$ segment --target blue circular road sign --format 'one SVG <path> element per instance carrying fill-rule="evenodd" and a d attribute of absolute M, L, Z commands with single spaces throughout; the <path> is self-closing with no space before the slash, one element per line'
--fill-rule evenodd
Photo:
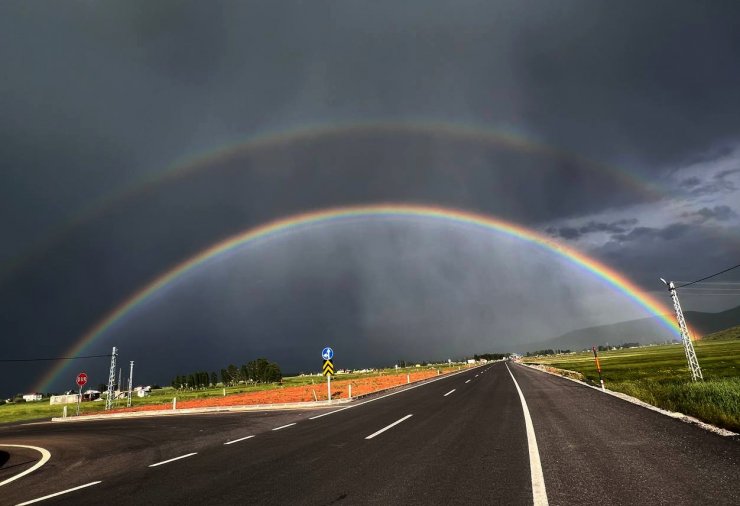
<path fill-rule="evenodd" d="M 334 350 L 330 347 L 325 347 L 322 351 L 322 358 L 325 360 L 332 360 L 334 355 Z"/>

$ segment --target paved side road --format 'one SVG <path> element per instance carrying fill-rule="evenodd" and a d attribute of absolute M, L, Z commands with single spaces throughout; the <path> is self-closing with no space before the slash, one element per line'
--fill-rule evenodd
<path fill-rule="evenodd" d="M 538 445 L 549 504 L 740 504 L 739 442 L 730 440 L 574 383 L 512 364 L 497 363 L 429 383 L 407 391 L 334 410 L 282 413 L 250 413 L 22 427 L 0 431 L 0 442 L 47 445 L 53 457 L 44 467 L 0 490 L 0 504 L 15 504 L 87 484 L 91 486 L 46 499 L 43 504 L 533 504 L 533 494 L 528 440 L 522 406 L 512 376 L 517 380 L 528 405 Z"/>

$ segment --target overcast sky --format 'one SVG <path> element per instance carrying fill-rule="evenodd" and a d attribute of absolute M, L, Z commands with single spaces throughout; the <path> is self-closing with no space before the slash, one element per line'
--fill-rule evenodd
<path fill-rule="evenodd" d="M 737 2 L 455 1 L 159 2 L 7 1 L 0 3 L 0 327 L 1 358 L 59 357 L 111 309 L 167 268 L 226 237 L 280 216 L 333 206 L 387 202 L 432 204 L 488 214 L 532 228 L 600 260 L 667 301 L 656 279 L 661 276 L 685 282 L 739 263 L 740 237 L 740 7 Z M 517 345 L 587 326 L 648 316 L 630 300 L 574 266 L 521 241 L 432 221 L 375 218 L 296 232 L 259 246 L 247 247 L 182 279 L 126 318 L 87 351 L 101 354 L 118 345 L 124 360 L 137 360 L 142 381 L 166 383 L 174 375 L 267 356 L 291 372 L 318 369 L 320 348 L 334 343 L 340 368 L 516 349 Z M 719 311 L 740 304 L 737 273 L 685 293 L 684 309 Z M 30 388 L 50 364 L 2 365 L 0 396 Z M 73 364 L 54 389 L 70 388 L 78 368 L 90 369 L 95 384 L 107 381 L 105 359 Z M 209 161 L 206 154 L 268 133 L 294 132 Z M 181 178 L 156 179 L 178 162 L 198 156 L 207 158 Z M 317 124 L 326 127 L 308 134 L 300 130 Z"/>

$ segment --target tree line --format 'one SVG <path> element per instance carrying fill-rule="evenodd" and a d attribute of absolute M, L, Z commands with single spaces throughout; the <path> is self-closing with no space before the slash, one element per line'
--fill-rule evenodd
<path fill-rule="evenodd" d="M 279 365 L 264 358 L 259 358 L 248 362 L 240 367 L 232 364 L 220 370 L 220 383 L 224 386 L 233 386 L 243 383 L 268 383 L 279 382 L 283 379 Z M 187 375 L 178 375 L 171 381 L 171 386 L 178 389 L 191 388 L 197 389 L 217 386 L 219 382 L 219 375 L 214 371 L 210 373 L 206 371 L 198 371 Z"/>

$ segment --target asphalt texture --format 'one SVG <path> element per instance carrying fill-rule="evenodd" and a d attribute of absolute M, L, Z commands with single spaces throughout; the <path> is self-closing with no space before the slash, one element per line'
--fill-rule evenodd
<path fill-rule="evenodd" d="M 371 397 L 347 405 L 296 412 L 253 412 L 24 425 L 0 428 L 0 482 L 30 466 L 40 455 L 1 445 L 22 444 L 43 447 L 51 453 L 51 459 L 37 470 L 0 488 L 0 504 L 17 504 L 97 481 L 94 485 L 44 500 L 38 504 L 200 504 L 533 504 L 527 436 L 522 405 L 506 364 L 498 363 L 439 378 L 393 395 Z M 740 441 L 723 437 L 578 384 L 517 365 L 509 364 L 528 404 L 535 431 L 549 504 L 740 504 Z"/>

